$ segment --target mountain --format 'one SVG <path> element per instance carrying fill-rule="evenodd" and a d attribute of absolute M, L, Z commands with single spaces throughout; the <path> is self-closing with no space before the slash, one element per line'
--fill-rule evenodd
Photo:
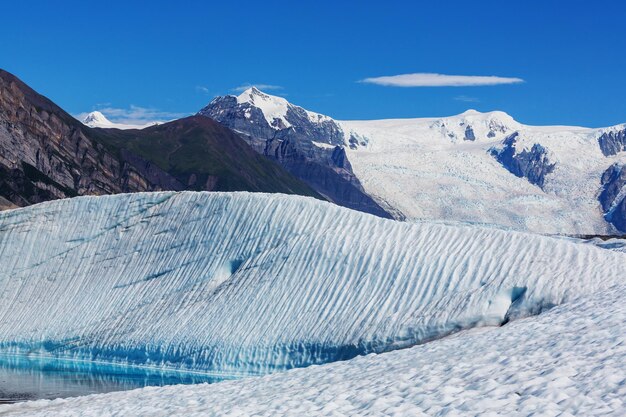
<path fill-rule="evenodd" d="M 555 238 L 483 227 L 425 222 L 415 224 L 382 219 L 311 198 L 279 194 L 233 193 L 159 192 L 65 199 L 0 213 L 0 349 L 5 352 L 204 371 L 226 376 L 258 374 L 349 359 L 355 356 L 407 348 L 466 329 L 512 323 L 567 303 L 575 305 L 581 298 L 623 285 L 626 268 L 626 253 L 615 252 L 573 239 Z"/>
<path fill-rule="evenodd" d="M 198 117 L 180 120 L 142 130 L 92 129 L 84 125 L 46 98 L 40 95 L 10 73 L 0 70 L 0 198 L 0 207 L 24 206 L 48 200 L 92 194 L 111 194 L 125 192 L 195 189 L 202 190 L 231 190 L 297 193 L 318 196 L 312 189 L 286 172 L 276 164 L 254 153 L 241 138 L 225 127 Z"/>
<path fill-rule="evenodd" d="M 141 125 L 116 123 L 112 122 L 105 117 L 105 115 L 98 111 L 94 111 L 82 116 L 80 121 L 88 127 L 97 128 L 113 128 L 126 130 L 127 129 L 142 129 L 151 126 L 160 124 L 163 122 L 154 122 Z"/>
<path fill-rule="evenodd" d="M 311 112 L 287 102 L 284 98 L 268 95 L 253 87 L 236 96 L 217 97 L 197 114 L 209 117 L 234 130 L 257 152 L 278 162 L 291 173 L 304 181 L 325 197 L 339 205 L 384 217 L 392 217 L 381 206 L 365 193 L 358 179 L 353 173 L 350 164 L 345 155 L 343 130 L 335 121 L 326 116 Z"/>
<path fill-rule="evenodd" d="M 257 152 L 273 157 L 290 171 L 336 203 L 380 215 L 369 203 L 359 207 L 343 199 L 345 188 L 338 188 L 333 181 L 317 181 L 319 169 L 329 170 L 350 182 L 350 189 L 397 219 L 418 220 L 434 219 L 454 222 L 483 223 L 521 230 L 549 234 L 617 234 L 626 232 L 626 169 L 626 125 L 597 129 L 563 126 L 529 126 L 520 123 L 504 112 L 482 113 L 472 110 L 453 117 L 359 121 L 336 121 L 327 116 L 317 114 L 252 88 L 237 96 L 218 97 L 198 113 L 212 118 L 237 131 Z"/>
<path fill-rule="evenodd" d="M 139 130 L 105 130 L 97 129 L 92 134 L 94 138 L 137 166 L 143 166 L 144 161 L 150 161 L 146 169 L 156 166 L 178 180 L 182 185 L 179 189 L 202 191 L 241 191 L 270 192 L 307 195 L 322 198 L 312 189 L 291 175 L 277 164 L 257 153 L 233 131 L 210 119 L 198 115 L 185 118 Z"/>

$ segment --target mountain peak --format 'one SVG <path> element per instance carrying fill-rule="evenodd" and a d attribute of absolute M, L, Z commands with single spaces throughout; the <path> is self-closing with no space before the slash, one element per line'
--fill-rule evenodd
<path fill-rule="evenodd" d="M 482 112 L 475 109 L 469 109 L 458 115 L 459 116 L 482 116 L 486 118 L 492 118 L 513 119 L 510 115 L 503 111 L 496 110 L 492 111 Z"/>
<path fill-rule="evenodd" d="M 285 98 L 270 95 L 263 92 L 254 86 L 249 88 L 236 97 L 237 104 L 246 104 L 258 108 L 262 113 L 270 126 L 290 127 L 290 124 L 287 120 L 287 111 L 291 105 Z"/>
<path fill-rule="evenodd" d="M 100 127 L 103 125 L 112 125 L 112 122 L 107 119 L 101 112 L 97 111 L 92 111 L 85 116 L 81 121 L 84 124 L 90 127 Z"/>
<path fill-rule="evenodd" d="M 76 116 L 84 125 L 93 128 L 114 128 L 123 130 L 130 129 L 141 129 L 152 126 L 162 124 L 160 121 L 153 121 L 141 124 L 136 124 L 131 121 L 130 123 L 122 123 L 115 121 L 115 122 L 108 119 L 104 114 L 99 111 L 93 111 L 89 113 Z"/>
<path fill-rule="evenodd" d="M 249 103 L 254 104 L 258 106 L 259 102 L 265 101 L 270 102 L 278 102 L 288 104 L 287 100 L 281 97 L 271 95 L 264 92 L 260 90 L 256 87 L 252 86 L 241 93 L 237 98 L 237 103 Z"/>

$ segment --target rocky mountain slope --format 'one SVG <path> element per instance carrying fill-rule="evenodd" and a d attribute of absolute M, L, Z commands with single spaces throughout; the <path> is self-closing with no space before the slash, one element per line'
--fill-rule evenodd
<path fill-rule="evenodd" d="M 271 96 L 253 88 L 237 96 L 218 97 L 199 112 L 237 130 L 260 153 L 274 157 L 293 173 L 339 204 L 379 214 L 367 204 L 359 208 L 341 199 L 343 188 L 336 187 L 336 182 L 315 182 L 320 170 L 330 170 L 342 178 L 349 178 L 353 191 L 398 219 L 418 220 L 433 219 L 448 221 L 492 224 L 521 230 L 552 234 L 618 234 L 626 232 L 626 189 L 621 171 L 626 159 L 626 125 L 600 129 L 560 126 L 530 126 L 521 124 L 503 112 L 482 113 L 470 110 L 456 117 L 360 121 L 336 121 L 327 116 L 311 112 L 287 102 L 284 98 Z"/>
<path fill-rule="evenodd" d="M 280 165 L 257 153 L 234 132 L 213 120 L 200 116 L 192 116 L 139 130 L 98 130 L 92 134 L 96 140 L 114 150 L 124 159 L 143 168 L 142 172 L 150 179 L 159 182 L 167 181 L 160 171 L 152 171 L 156 166 L 174 178 L 182 185 L 178 188 L 200 191 L 246 191 L 297 194 L 320 197 L 315 191 L 283 169 Z M 171 183 L 169 189 L 176 189 L 177 185 Z"/>
<path fill-rule="evenodd" d="M 388 213 L 364 191 L 358 179 L 354 174 L 345 153 L 343 131 L 337 122 L 326 116 L 311 112 L 287 102 L 284 98 L 268 95 L 253 87 L 238 96 L 217 97 L 197 114 L 211 118 L 236 131 L 259 153 L 277 161 L 291 173 L 304 181 L 325 197 L 339 205 L 384 217 L 391 217 Z"/>
<path fill-rule="evenodd" d="M 293 193 L 317 195 L 312 189 L 286 172 L 275 163 L 259 156 L 248 148 L 244 141 L 228 129 L 202 118 L 192 118 L 153 127 L 149 130 L 120 131 L 115 129 L 91 129 L 36 92 L 10 73 L 0 70 L 0 198 L 0 207 L 22 206 L 54 199 L 91 194 L 111 194 L 123 192 L 194 189 L 205 190 L 242 190 Z"/>

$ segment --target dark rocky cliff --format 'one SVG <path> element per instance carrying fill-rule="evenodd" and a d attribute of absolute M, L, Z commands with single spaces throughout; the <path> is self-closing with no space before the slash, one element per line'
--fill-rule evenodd
<path fill-rule="evenodd" d="M 534 144 L 530 150 L 524 149 L 518 153 L 515 146 L 520 133 L 516 132 L 504 139 L 503 144 L 503 148 L 491 150 L 492 155 L 508 170 L 516 176 L 525 178 L 531 183 L 538 186 L 543 189 L 546 175 L 554 171 L 556 164 L 551 162 L 548 157 L 546 149 L 541 144 Z"/>
<path fill-rule="evenodd" d="M 626 129 L 621 130 L 603 133 L 598 139 L 599 147 L 600 145 L 601 150 L 605 156 L 611 156 L 623 151 L 626 151 Z"/>
<path fill-rule="evenodd" d="M 601 191 L 598 198 L 607 221 L 611 223 L 621 232 L 626 232 L 626 170 L 624 166 L 616 163 L 610 166 L 603 174 L 601 180 Z"/>
<path fill-rule="evenodd" d="M 90 137 L 88 129 L 49 100 L 38 94 L 14 76 L 0 69 L 0 195 L 18 206 L 23 206 L 48 200 L 86 194 L 106 194 L 130 191 L 162 190 L 159 184 L 151 183 L 130 164 L 110 152 Z"/>

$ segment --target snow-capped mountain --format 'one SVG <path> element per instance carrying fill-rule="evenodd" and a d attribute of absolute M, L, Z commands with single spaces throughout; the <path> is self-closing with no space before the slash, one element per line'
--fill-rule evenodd
<path fill-rule="evenodd" d="M 354 174 L 346 157 L 344 146 L 345 138 L 341 126 L 329 117 L 308 111 L 292 104 L 283 98 L 266 94 L 253 87 L 236 96 L 230 95 L 216 98 L 198 113 L 216 120 L 239 133 L 256 151 L 278 162 L 297 177 L 305 181 L 318 192 L 339 205 L 385 217 L 391 216 L 366 194 Z"/>
<path fill-rule="evenodd" d="M 320 167 L 329 168 L 349 179 L 359 192 L 395 218 L 412 220 L 433 219 L 447 221 L 491 224 L 521 230 L 550 234 L 612 234 L 626 232 L 626 174 L 622 168 L 626 162 L 626 124 L 600 129 L 564 126 L 529 126 L 520 123 L 504 112 L 482 113 L 472 110 L 453 117 L 356 121 L 337 121 L 288 103 L 284 98 L 271 96 L 253 88 L 237 96 L 218 97 L 200 112 L 236 130 L 259 152 L 277 159 L 325 196 L 341 195 L 342 189 L 334 189 L 331 181 L 318 181 Z M 336 197 L 330 200 L 358 210 Z"/>
<path fill-rule="evenodd" d="M 80 121 L 84 124 L 89 127 L 96 128 L 112 128 L 125 130 L 130 129 L 144 129 L 144 128 L 161 124 L 163 122 L 152 122 L 144 124 L 131 124 L 115 123 L 106 118 L 104 114 L 98 111 L 93 111 L 83 116 Z"/>
<path fill-rule="evenodd" d="M 228 375 L 256 374 L 348 359 L 358 355 L 406 348 L 465 329 L 507 323 L 624 283 L 626 255 L 576 241 L 475 226 L 400 222 L 383 219 L 310 198 L 278 194 L 165 192 L 65 199 L 0 213 L 0 295 L 0 349 L 9 352 L 210 371 Z"/>

